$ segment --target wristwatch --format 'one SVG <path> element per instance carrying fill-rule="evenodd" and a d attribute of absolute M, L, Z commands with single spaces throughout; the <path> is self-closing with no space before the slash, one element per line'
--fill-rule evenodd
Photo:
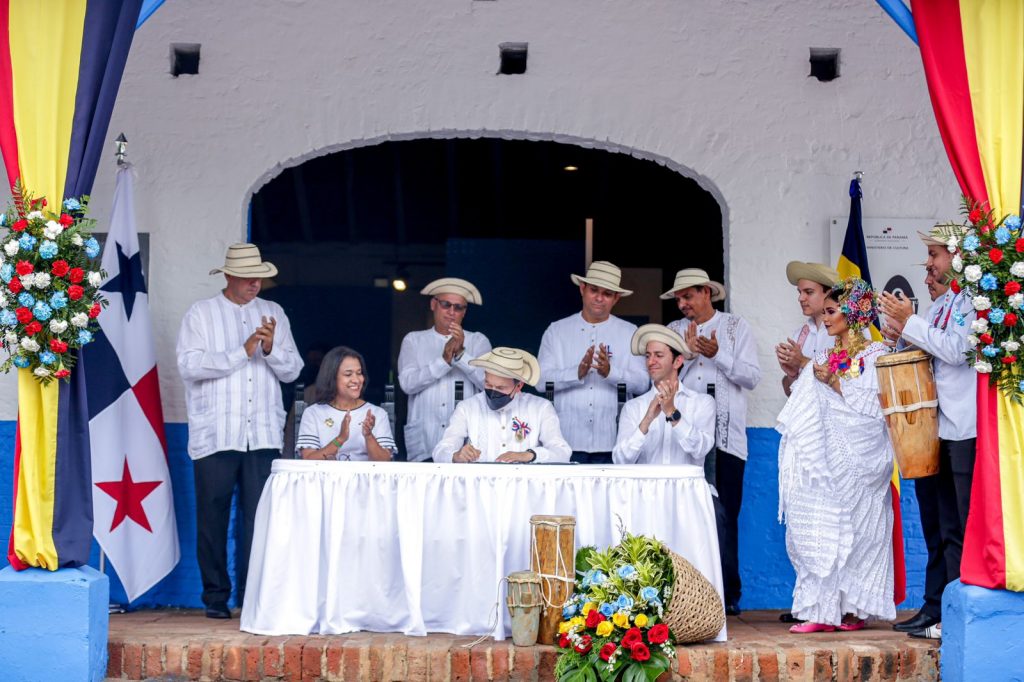
<path fill-rule="evenodd" d="M 674 423 L 680 420 L 682 415 L 677 408 L 671 416 L 666 416 L 666 422 L 670 423 Z"/>
<path fill-rule="evenodd" d="M 458 354 L 453 355 L 453 360 L 457 362 L 460 361 L 463 356 L 465 352 L 465 351 L 464 347 Z"/>
<path fill-rule="evenodd" d="M 532 449 L 527 449 L 526 452 L 528 452 L 532 455 L 532 459 L 527 461 L 526 463 L 531 463 L 537 460 L 537 456 L 536 452 Z"/>

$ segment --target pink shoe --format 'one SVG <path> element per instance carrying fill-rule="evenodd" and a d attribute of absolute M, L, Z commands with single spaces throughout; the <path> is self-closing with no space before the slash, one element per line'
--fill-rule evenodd
<path fill-rule="evenodd" d="M 792 633 L 799 634 L 803 634 L 821 632 L 834 632 L 837 628 L 831 625 L 808 622 L 800 624 L 794 625 L 788 630 Z"/>
<path fill-rule="evenodd" d="M 848 623 L 842 623 L 838 628 L 839 630 L 844 631 L 857 631 L 865 628 L 867 622 L 863 619 L 859 619 L 855 621 Z"/>

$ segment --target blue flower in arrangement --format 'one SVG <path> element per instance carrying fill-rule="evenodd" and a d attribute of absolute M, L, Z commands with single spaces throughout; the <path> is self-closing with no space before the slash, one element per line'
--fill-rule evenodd
<path fill-rule="evenodd" d="M 21 354 L 17 354 L 13 359 L 13 363 L 16 367 L 21 368 L 25 368 L 29 367 L 30 363 L 29 359 L 25 356 Z"/>
<path fill-rule="evenodd" d="M 593 575 L 591 578 L 591 585 L 600 585 L 604 584 L 607 580 L 607 576 L 603 572 L 599 570 L 594 570 Z"/>
<path fill-rule="evenodd" d="M 88 258 L 96 258 L 100 253 L 100 246 L 96 238 L 90 237 L 84 244 L 86 254 Z"/>
<path fill-rule="evenodd" d="M 1000 308 L 992 308 L 989 312 L 988 319 L 991 324 L 1000 324 L 1004 321 L 1005 315 L 1005 311 Z"/>
<path fill-rule="evenodd" d="M 1022 380 L 1019 384 L 1019 386 L 1018 386 L 1021 391 L 1024 392 L 1024 380 Z"/>
<path fill-rule="evenodd" d="M 66 211 L 76 211 L 81 209 L 81 205 L 79 201 L 73 198 L 64 199 L 63 206 Z"/>
<path fill-rule="evenodd" d="M 1008 215 L 1002 224 L 1008 228 L 1008 229 L 1014 232 L 1018 231 L 1021 226 L 1021 220 L 1019 216 L 1015 215 Z"/>
<path fill-rule="evenodd" d="M 623 579 L 626 580 L 630 579 L 636 576 L 637 572 L 634 566 L 630 564 L 626 564 L 621 566 L 617 571 L 618 576 Z"/>
<path fill-rule="evenodd" d="M 84 345 L 88 343 L 92 342 L 93 338 L 92 332 L 85 330 L 81 330 L 78 334 L 78 340 L 79 344 Z"/>
<path fill-rule="evenodd" d="M 982 349 L 982 353 L 987 357 L 991 358 L 996 356 L 998 354 L 998 350 L 995 346 L 991 345 L 987 345 L 986 347 Z"/>
<path fill-rule="evenodd" d="M 36 237 L 27 234 L 23 234 L 18 241 L 20 249 L 24 251 L 30 251 L 34 249 L 36 245 L 37 241 Z"/>
<path fill-rule="evenodd" d="M 49 350 L 45 350 L 39 353 L 39 358 L 42 363 L 45 364 L 51 365 L 55 363 L 57 359 L 57 357 L 55 353 Z"/>
<path fill-rule="evenodd" d="M 52 309 L 48 304 L 42 301 L 37 301 L 32 309 L 33 315 L 36 319 L 42 322 L 49 320 L 52 315 Z"/>
<path fill-rule="evenodd" d="M 658 591 L 656 587 L 650 586 L 646 586 L 640 590 L 640 598 L 646 601 L 650 602 L 658 599 Z"/>
<path fill-rule="evenodd" d="M 17 324 L 17 319 L 16 315 L 13 311 L 5 309 L 0 314 L 0 325 L 9 327 L 13 326 Z"/>
<path fill-rule="evenodd" d="M 53 309 L 58 310 L 65 308 L 68 302 L 67 296 L 65 292 L 55 292 L 51 297 L 49 303 Z"/>
<path fill-rule="evenodd" d="M 8 283 L 12 279 L 14 275 L 14 266 L 10 263 L 4 263 L 0 268 L 0 278 L 4 283 Z"/>
<path fill-rule="evenodd" d="M 1001 245 L 1005 244 L 1010 240 L 1012 236 L 1010 231 L 1007 227 L 1003 226 L 998 228 L 994 233 L 994 237 L 997 244 Z"/>
<path fill-rule="evenodd" d="M 612 616 L 615 611 L 614 605 L 606 602 L 600 605 L 599 610 L 601 614 L 608 618 Z"/>
<path fill-rule="evenodd" d="M 576 614 L 577 610 L 577 604 L 574 602 L 563 607 L 562 616 L 563 620 L 568 620 Z"/>
<path fill-rule="evenodd" d="M 40 256 L 45 259 L 53 259 L 57 255 L 59 250 L 56 242 L 49 240 L 44 240 L 39 249 Z"/>
<path fill-rule="evenodd" d="M 7 221 L 6 213 L 0 213 L 0 226 L 5 226 Z"/>
<path fill-rule="evenodd" d="M 998 280 L 993 274 L 989 273 L 984 275 L 979 282 L 981 289 L 989 291 L 995 290 L 998 286 Z"/>
<path fill-rule="evenodd" d="M 973 251 L 977 250 L 980 246 L 980 239 L 975 235 L 971 234 L 966 236 L 963 240 L 963 248 L 968 251 Z"/>
<path fill-rule="evenodd" d="M 628 611 L 632 608 L 634 604 L 634 600 L 627 595 L 624 594 L 619 596 L 615 604 L 617 610 L 624 611 Z"/>
<path fill-rule="evenodd" d="M 27 308 L 31 308 L 35 303 L 35 298 L 30 294 L 26 292 L 22 292 L 18 297 L 18 301 L 19 305 Z"/>

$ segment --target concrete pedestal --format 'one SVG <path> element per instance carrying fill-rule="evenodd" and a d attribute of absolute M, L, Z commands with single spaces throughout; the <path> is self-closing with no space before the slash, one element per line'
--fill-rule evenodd
<path fill-rule="evenodd" d="M 108 625 L 109 581 L 106 576 L 89 567 L 61 570 L 54 572 L 32 568 L 19 572 L 7 567 L 0 571 L 0 666 L 3 679 L 12 682 L 47 680 L 98 682 L 104 679 L 106 670 Z"/>
<path fill-rule="evenodd" d="M 1024 593 L 987 589 L 955 581 L 947 586 L 943 594 L 942 621 L 941 674 L 944 682 L 984 680 L 991 682 L 1006 680 L 1024 680 Z"/>

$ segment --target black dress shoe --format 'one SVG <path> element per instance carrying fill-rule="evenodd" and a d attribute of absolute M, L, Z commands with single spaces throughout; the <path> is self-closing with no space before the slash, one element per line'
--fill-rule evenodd
<path fill-rule="evenodd" d="M 220 619 L 231 619 L 231 613 L 227 606 L 226 602 L 214 602 L 206 607 L 205 614 L 207 618 Z"/>
<path fill-rule="evenodd" d="M 897 631 L 908 633 L 923 630 L 938 623 L 942 620 L 919 611 L 915 616 L 904 621 L 893 624 L 893 629 Z"/>
<path fill-rule="evenodd" d="M 725 605 L 725 612 L 727 616 L 737 616 L 741 614 L 741 610 L 737 603 L 730 603 Z"/>
<path fill-rule="evenodd" d="M 790 612 L 786 612 L 779 615 L 779 621 L 783 623 L 796 624 L 806 622 L 796 617 Z"/>

